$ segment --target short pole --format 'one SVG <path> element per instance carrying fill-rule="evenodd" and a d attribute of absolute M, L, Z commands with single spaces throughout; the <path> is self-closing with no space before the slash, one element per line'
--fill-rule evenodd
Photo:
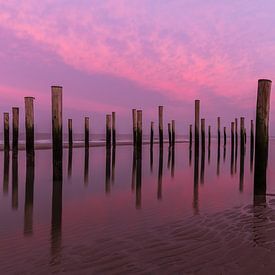
<path fill-rule="evenodd" d="M 53 159 L 60 161 L 62 160 L 63 150 L 63 143 L 62 138 L 63 134 L 62 123 L 62 111 L 63 113 L 62 106 L 62 87 L 60 86 L 53 86 L 51 87 L 52 97 L 52 139 L 53 155 Z"/>
<path fill-rule="evenodd" d="M 190 124 L 189 127 L 189 146 L 191 149 L 192 145 L 192 124 Z"/>
<path fill-rule="evenodd" d="M 138 151 L 141 150 L 142 146 L 142 110 L 138 110 L 137 113 L 137 145 Z"/>
<path fill-rule="evenodd" d="M 201 141 L 202 151 L 206 150 L 205 149 L 205 120 L 203 117 L 201 120 Z"/>
<path fill-rule="evenodd" d="M 73 140 L 72 125 L 72 119 L 68 119 L 68 129 L 69 143 L 69 148 L 72 148 L 73 146 Z"/>
<path fill-rule="evenodd" d="M 111 115 L 107 114 L 106 117 L 106 147 L 110 147 L 111 145 Z"/>
<path fill-rule="evenodd" d="M 226 127 L 224 127 L 224 146 L 226 146 L 226 141 L 227 137 L 226 132 Z"/>
<path fill-rule="evenodd" d="M 85 148 L 88 148 L 89 146 L 89 123 L 90 125 L 89 121 L 89 117 L 85 117 L 85 121 L 84 125 L 85 129 Z"/>
<path fill-rule="evenodd" d="M 12 147 L 13 151 L 17 151 L 18 150 L 18 146 L 19 128 L 19 108 L 17 107 L 13 107 L 12 110 L 12 125 L 13 123 L 12 130 Z"/>
<path fill-rule="evenodd" d="M 9 131 L 10 131 L 9 128 L 9 113 L 4 113 L 4 149 L 5 151 L 9 151 L 10 150 Z"/>
<path fill-rule="evenodd" d="M 238 120 L 239 119 L 235 118 L 235 137 L 236 147 L 238 143 Z"/>
<path fill-rule="evenodd" d="M 200 100 L 195 100 L 195 148 L 198 147 L 199 143 L 199 132 L 200 116 Z"/>
<path fill-rule="evenodd" d="M 158 108 L 159 122 L 159 143 L 160 147 L 163 147 L 163 106 L 159 106 Z"/>
<path fill-rule="evenodd" d="M 154 141 L 154 122 L 151 122 L 150 138 L 150 144 L 151 148 L 152 148 Z"/>
<path fill-rule="evenodd" d="M 33 104 L 34 98 L 32 97 L 25 97 L 25 122 L 26 140 L 26 152 L 32 154 L 34 151 L 34 109 Z"/>
<path fill-rule="evenodd" d="M 241 117 L 240 120 L 240 131 L 241 143 L 241 147 L 243 150 L 245 143 L 245 136 L 244 121 L 244 117 Z"/>
<path fill-rule="evenodd" d="M 172 138 L 171 127 L 171 123 L 168 123 L 168 132 L 169 142 L 169 146 L 171 146 L 172 142 Z"/>
<path fill-rule="evenodd" d="M 234 147 L 234 122 L 231 122 L 231 146 Z"/>
<path fill-rule="evenodd" d="M 116 113 L 114 112 L 112 112 L 112 142 L 113 146 L 116 146 Z"/>
<path fill-rule="evenodd" d="M 211 142 L 211 127 L 209 124 L 208 129 L 208 150 L 210 150 Z"/>
<path fill-rule="evenodd" d="M 136 109 L 132 109 L 132 114 L 133 130 L 133 145 L 136 146 L 136 142 L 137 130 L 137 111 Z"/>
<path fill-rule="evenodd" d="M 172 146 L 175 146 L 175 120 L 172 120 L 172 138 L 171 136 L 172 140 L 171 138 L 172 144 Z"/>
<path fill-rule="evenodd" d="M 218 136 L 218 146 L 220 146 L 220 141 L 221 135 L 220 128 L 221 124 L 220 121 L 220 117 L 218 117 L 217 120 L 217 130 L 218 134 L 217 132 Z"/>
<path fill-rule="evenodd" d="M 251 120 L 251 124 L 250 135 L 250 142 L 251 146 L 254 146 L 254 124 L 253 120 Z"/>

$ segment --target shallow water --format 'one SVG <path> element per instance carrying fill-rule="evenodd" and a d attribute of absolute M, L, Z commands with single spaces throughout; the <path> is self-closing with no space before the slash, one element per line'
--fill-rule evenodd
<path fill-rule="evenodd" d="M 189 143 L 176 144 L 174 152 L 164 145 L 163 154 L 159 154 L 159 147 L 156 143 L 152 155 L 149 144 L 142 147 L 142 163 L 136 159 L 132 146 L 117 146 L 116 150 L 106 151 L 105 147 L 90 148 L 88 152 L 83 148 L 74 148 L 71 155 L 65 148 L 63 158 L 63 180 L 53 182 L 52 155 L 51 150 L 37 150 L 33 161 L 29 159 L 27 164 L 25 152 L 19 151 L 17 160 L 12 154 L 0 153 L 0 168 L 3 172 L 3 186 L 0 199 L 0 274 L 45 274 L 62 272 L 72 274 L 260 274 L 273 274 L 275 245 L 275 197 L 274 170 L 271 166 L 275 157 L 275 141 L 270 141 L 269 166 L 267 173 L 267 199 L 256 203 L 253 196 L 253 163 L 248 142 L 244 156 L 240 158 L 239 149 L 231 155 L 231 145 L 217 149 L 217 144 L 213 140 L 210 151 L 206 148 L 205 155 L 201 154 L 199 158 L 194 158 L 194 149 L 190 155 Z"/>

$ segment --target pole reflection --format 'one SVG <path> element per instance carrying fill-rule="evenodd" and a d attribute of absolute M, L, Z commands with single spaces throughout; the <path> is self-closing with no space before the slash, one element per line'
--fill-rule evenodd
<path fill-rule="evenodd" d="M 18 151 L 16 150 L 15 149 L 12 153 L 12 209 L 17 210 L 18 208 Z"/>
<path fill-rule="evenodd" d="M 3 194 L 6 195 L 8 194 L 9 186 L 9 178 L 10 162 L 10 154 L 9 150 L 4 150 L 4 163 L 3 180 Z"/>
<path fill-rule="evenodd" d="M 117 146 L 113 145 L 112 150 L 112 163 L 111 178 L 113 184 L 115 181 L 115 174 L 116 158 L 116 147 Z"/>
<path fill-rule="evenodd" d="M 141 194 L 142 180 L 142 146 L 139 148 L 138 148 L 136 156 L 136 208 L 139 209 L 141 208 L 142 192 Z"/>
<path fill-rule="evenodd" d="M 111 148 L 110 146 L 106 146 L 106 155 L 105 172 L 105 193 L 108 194 L 110 193 L 111 189 L 110 183 L 111 173 Z"/>
<path fill-rule="evenodd" d="M 31 153 L 27 153 L 26 160 L 26 174 L 25 193 L 25 197 L 24 218 L 24 235 L 32 235 L 33 231 L 33 207 L 34 187 L 34 175 L 35 169 L 34 164 L 35 166 L 34 151 L 33 153 L 29 152 Z"/>
<path fill-rule="evenodd" d="M 85 147 L 84 163 L 84 184 L 87 186 L 89 182 L 89 147 Z"/>
<path fill-rule="evenodd" d="M 56 265 L 60 263 L 61 259 L 61 255 L 62 233 L 62 193 L 63 177 L 62 168 L 63 170 L 62 156 L 56 156 L 56 154 L 53 158 L 53 176 L 52 199 L 52 209 L 51 232 L 51 257 L 52 255 L 51 264 Z"/>
<path fill-rule="evenodd" d="M 163 169 L 163 148 L 160 148 L 159 153 L 159 159 L 158 176 L 158 183 L 157 196 L 158 200 L 161 200 L 162 198 L 162 185 Z"/>
<path fill-rule="evenodd" d="M 70 179 L 72 175 L 72 165 L 73 151 L 72 147 L 69 147 L 68 152 L 68 178 Z"/>

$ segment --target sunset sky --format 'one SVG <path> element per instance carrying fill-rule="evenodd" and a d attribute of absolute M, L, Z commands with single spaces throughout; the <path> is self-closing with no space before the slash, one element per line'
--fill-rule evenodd
<path fill-rule="evenodd" d="M 157 121 L 157 105 L 165 105 L 165 122 L 175 118 L 178 134 L 188 133 L 188 125 L 194 121 L 194 99 L 201 99 L 201 115 L 206 118 L 206 124 L 215 125 L 217 116 L 222 116 L 222 126 L 229 126 L 229 122 L 235 117 L 245 116 L 247 128 L 255 113 L 257 82 L 259 78 L 275 79 L 275 4 L 274 0 L 141 0 L 22 0 L 0 1 L 0 104 L 1 112 L 10 111 L 12 106 L 22 106 L 21 120 L 23 124 L 23 110 L 24 96 L 35 96 L 36 130 L 40 132 L 50 131 L 51 109 L 50 85 L 63 85 L 64 111 L 64 120 L 72 116 L 76 132 L 81 132 L 84 124 L 84 116 L 90 116 L 92 131 L 98 133 L 104 132 L 105 114 L 116 110 L 118 133 L 131 133 L 131 108 L 141 108 L 144 112 L 144 132 L 148 131 L 150 120 Z M 271 113 L 271 123 L 275 122 L 275 92 L 272 92 Z M 275 128 L 271 125 L 272 133 L 275 134 Z"/>

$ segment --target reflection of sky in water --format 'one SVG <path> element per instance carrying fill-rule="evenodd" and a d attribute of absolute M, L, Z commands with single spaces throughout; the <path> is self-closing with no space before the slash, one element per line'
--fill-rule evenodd
<path fill-rule="evenodd" d="M 29 270 L 46 272 L 64 269 L 74 269 L 105 272 L 114 270 L 122 272 L 138 270 L 159 270 L 158 262 L 170 271 L 176 270 L 195 271 L 196 267 L 214 270 L 224 261 L 228 261 L 228 268 L 238 268 L 238 257 L 246 250 L 242 269 L 247 270 L 254 264 L 248 257 L 260 249 L 273 248 L 272 238 L 273 218 L 273 199 L 266 208 L 259 206 L 253 210 L 253 175 L 250 169 L 250 154 L 248 141 L 244 163 L 244 178 L 242 184 L 239 172 L 241 165 L 239 156 L 235 174 L 235 163 L 232 174 L 231 147 L 227 144 L 225 159 L 222 145 L 219 164 L 216 142 L 212 142 L 210 160 L 206 146 L 204 169 L 202 160 L 199 159 L 198 183 L 194 185 L 194 174 L 193 159 L 189 167 L 189 144 L 177 144 L 175 152 L 168 151 L 165 143 L 162 159 L 159 159 L 157 144 L 151 156 L 149 146 L 143 146 L 141 182 L 137 185 L 138 162 L 133 163 L 133 152 L 131 146 L 118 146 L 115 151 L 106 152 L 105 147 L 90 148 L 88 155 L 84 148 L 74 149 L 70 159 L 68 150 L 64 150 L 62 198 L 62 210 L 60 207 L 61 189 L 52 190 L 51 150 L 36 150 L 34 182 L 32 191 L 32 174 L 30 169 L 27 179 L 25 172 L 25 152 L 19 152 L 18 183 L 18 199 L 11 154 L 9 164 L 7 157 L 5 167 L 9 172 L 3 171 L 3 190 L 0 202 L 0 214 L 1 224 L 0 233 L 1 243 L 0 254 L 4 261 L 2 272 L 28 271 Z M 273 193 L 272 171 L 268 169 L 268 193 Z M 2 151 L 0 165 L 4 170 L 4 155 Z M 215 255 L 216 261 L 209 260 L 210 255 Z M 265 258 L 267 265 L 271 265 L 269 257 Z M 18 206 L 16 210 L 14 200 L 18 200 Z M 255 262 L 260 261 L 260 256 L 255 257 Z M 262 225 L 267 226 L 268 230 L 263 230 Z M 52 205 L 52 192 L 55 199 Z M 275 147 L 271 141 L 271 150 Z M 272 153 L 269 159 L 272 163 Z M 33 190 L 33 200 L 30 194 Z M 207 260 L 208 264 L 202 264 Z"/>

